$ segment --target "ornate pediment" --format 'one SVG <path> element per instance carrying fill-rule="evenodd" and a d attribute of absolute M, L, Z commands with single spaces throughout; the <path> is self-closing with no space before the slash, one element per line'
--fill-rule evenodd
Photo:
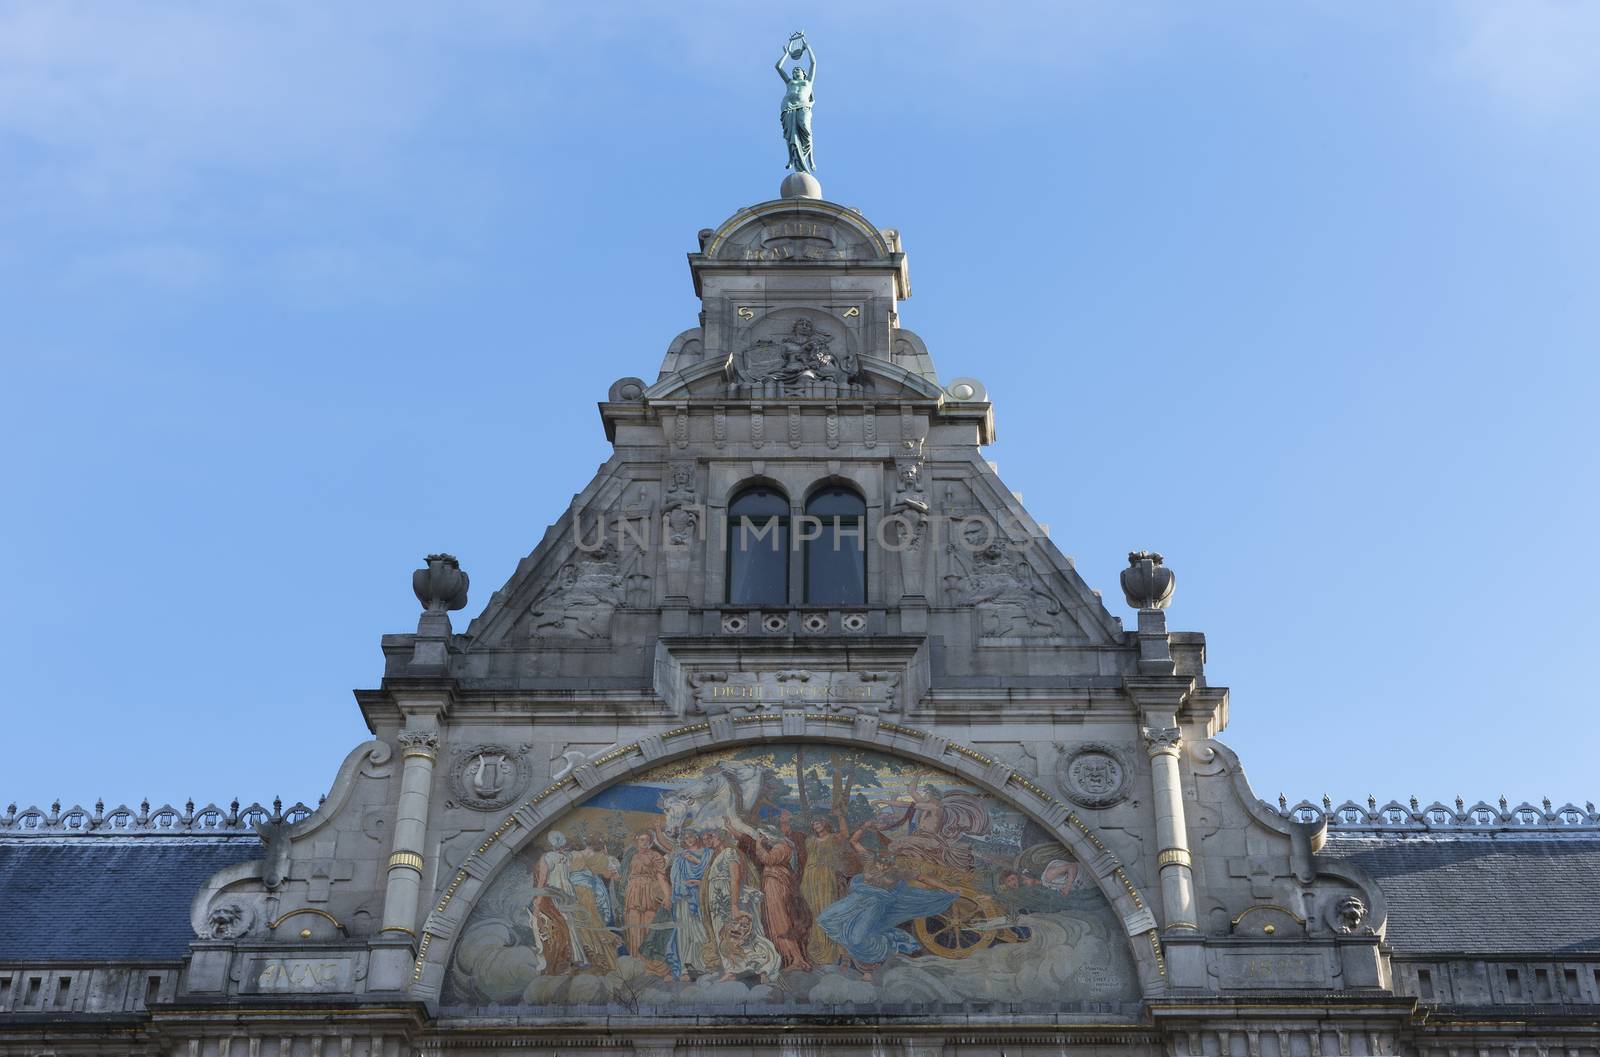
<path fill-rule="evenodd" d="M 809 351 L 792 349 L 781 332 L 778 338 L 755 338 L 735 353 L 714 362 L 704 360 L 663 376 L 641 394 L 644 400 L 665 401 L 701 399 L 769 401 L 799 399 L 834 400 L 944 400 L 947 396 L 935 382 L 895 364 L 872 356 L 848 354 L 843 363 L 831 351 L 832 342 Z M 813 362 L 825 348 L 829 361 Z"/>
<path fill-rule="evenodd" d="M 675 522 L 673 513 L 693 500 L 692 469 L 679 468 L 678 480 L 636 479 L 603 470 L 546 533 L 545 538 L 469 626 L 462 645 L 468 651 L 487 649 L 563 649 L 586 646 L 603 648 L 616 637 L 619 622 L 628 615 L 651 612 L 657 603 L 658 550 Z"/>
<path fill-rule="evenodd" d="M 860 213 L 827 201 L 779 200 L 758 205 L 739 212 L 705 238 L 703 254 L 708 261 L 752 263 L 834 263 L 890 260 L 900 250 L 897 232 L 877 230 Z"/>
<path fill-rule="evenodd" d="M 614 384 L 609 401 L 631 402 L 649 396 L 703 395 L 704 386 L 687 387 L 687 380 L 703 378 L 719 368 L 723 382 L 742 383 L 747 396 L 776 391 L 787 395 L 847 397 L 888 391 L 924 398 L 940 395 L 937 375 L 925 344 L 912 330 L 892 327 L 888 342 L 874 349 L 861 332 L 859 304 L 824 307 L 790 306 L 774 309 L 737 305 L 730 347 L 708 353 L 703 327 L 684 331 L 670 344 L 653 387 L 631 377 Z M 982 401 L 986 398 L 973 387 L 944 394 L 959 401 Z M 904 384 L 907 375 L 927 384 Z M 745 309 L 751 317 L 747 322 L 737 309 Z M 715 394 L 739 391 L 736 385 Z"/>

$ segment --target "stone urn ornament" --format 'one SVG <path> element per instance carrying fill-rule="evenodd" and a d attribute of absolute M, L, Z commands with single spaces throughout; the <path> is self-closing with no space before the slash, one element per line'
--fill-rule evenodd
<path fill-rule="evenodd" d="M 1129 567 L 1122 571 L 1120 578 L 1128 605 L 1139 610 L 1163 610 L 1170 604 L 1175 584 L 1175 577 L 1172 571 L 1163 565 L 1163 557 L 1160 553 L 1145 551 L 1129 552 Z"/>
<path fill-rule="evenodd" d="M 469 575 L 461 569 L 457 558 L 449 554 L 440 553 L 427 555 L 425 569 L 414 570 L 412 580 L 414 593 L 427 612 L 434 613 L 460 610 L 468 603 Z"/>

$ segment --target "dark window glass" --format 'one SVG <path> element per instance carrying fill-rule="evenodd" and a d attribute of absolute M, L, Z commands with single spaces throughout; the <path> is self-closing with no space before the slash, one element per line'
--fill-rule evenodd
<path fill-rule="evenodd" d="M 806 516 L 820 520 L 820 534 L 804 543 L 805 602 L 820 605 L 860 605 L 866 600 L 865 503 L 853 490 L 838 486 L 828 486 L 814 493 L 806 504 Z M 818 532 L 818 524 L 808 522 L 804 537 Z"/>
<path fill-rule="evenodd" d="M 727 601 L 739 605 L 788 605 L 789 533 L 789 501 L 779 490 L 765 486 L 755 486 L 739 493 L 729 505 L 727 551 Z"/>

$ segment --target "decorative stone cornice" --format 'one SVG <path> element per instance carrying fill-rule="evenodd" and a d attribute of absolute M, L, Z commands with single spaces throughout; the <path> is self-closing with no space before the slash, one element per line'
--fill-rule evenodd
<path fill-rule="evenodd" d="M 1123 681 L 1123 688 L 1139 710 L 1146 715 L 1147 723 L 1151 713 L 1173 713 L 1182 708 L 1190 694 L 1195 690 L 1195 681 L 1192 677 L 1169 675 L 1126 676 Z"/>
<path fill-rule="evenodd" d="M 77 805 L 63 810 L 59 801 L 53 803 L 48 811 L 33 805 L 19 811 L 13 802 L 0 817 L 0 836 L 92 837 L 115 836 L 257 836 L 256 826 L 299 822 L 313 814 L 313 808 L 298 802 L 287 808 L 276 798 L 269 807 L 255 802 L 244 808 L 236 798 L 226 809 L 213 803 L 197 809 L 192 799 L 181 809 L 168 804 L 152 810 L 149 800 L 142 801 L 137 810 L 124 805 L 106 811 L 103 801 L 96 801 L 93 811 Z"/>
<path fill-rule="evenodd" d="M 1504 796 L 1494 804 L 1481 801 L 1469 806 L 1458 796 L 1453 808 L 1437 801 L 1423 807 L 1415 796 L 1405 804 L 1392 800 L 1380 806 L 1374 797 L 1368 797 L 1364 805 L 1348 800 L 1336 806 L 1325 796 L 1319 805 L 1305 799 L 1291 806 L 1281 795 L 1276 805 L 1262 804 L 1282 817 L 1301 823 L 1315 824 L 1325 820 L 1330 832 L 1351 834 L 1452 833 L 1464 835 L 1488 835 L 1513 832 L 1593 836 L 1600 828 L 1600 813 L 1591 801 L 1581 808 L 1571 803 L 1556 808 L 1548 797 L 1538 806 L 1525 802 L 1513 807 Z"/>

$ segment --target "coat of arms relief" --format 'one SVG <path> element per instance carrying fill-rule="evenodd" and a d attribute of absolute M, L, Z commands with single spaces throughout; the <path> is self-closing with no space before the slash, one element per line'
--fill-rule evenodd
<path fill-rule="evenodd" d="M 638 549 L 623 550 L 614 541 L 603 538 L 596 545 L 578 548 L 529 608 L 529 632 L 534 638 L 593 639 L 609 637 L 613 615 L 618 609 L 631 605 L 647 604 L 650 576 L 643 571 L 643 556 Z"/>
<path fill-rule="evenodd" d="M 963 523 L 959 539 L 947 543 L 945 585 L 947 605 L 971 607 L 977 612 L 980 638 L 986 639 L 1034 639 L 1059 637 L 1071 622 L 1037 570 L 1016 545 L 996 538 L 983 522 L 972 520 Z"/>
<path fill-rule="evenodd" d="M 798 396 L 852 396 L 861 393 L 861 373 L 858 358 L 849 348 L 848 339 L 823 326 L 808 316 L 775 320 L 751 333 L 751 339 L 730 359 L 731 385 L 734 395 L 758 397 Z"/>

